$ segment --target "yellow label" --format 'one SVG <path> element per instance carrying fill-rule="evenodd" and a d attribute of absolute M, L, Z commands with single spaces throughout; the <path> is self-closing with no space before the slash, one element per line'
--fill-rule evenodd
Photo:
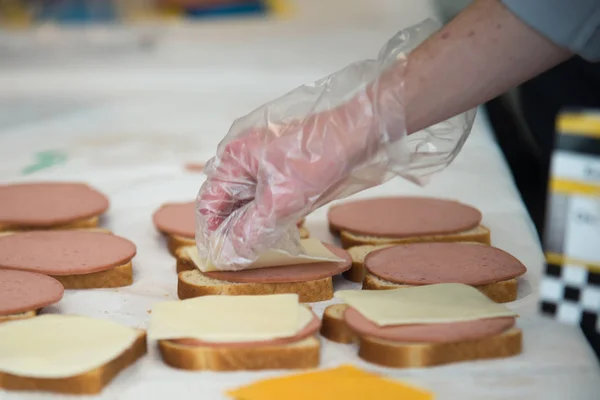
<path fill-rule="evenodd" d="M 600 196 L 600 185 L 591 184 L 579 181 L 562 179 L 553 178 L 550 183 L 551 191 L 553 192 L 569 194 L 578 194 L 588 196 Z"/>
<path fill-rule="evenodd" d="M 581 136 L 585 136 L 595 138 L 600 138 L 600 114 L 581 114 L 567 113 L 559 116 L 557 124 L 560 134 Z"/>
<path fill-rule="evenodd" d="M 228 394 L 238 400 L 330 400 L 334 399 L 347 400 L 362 400 L 367 399 L 388 400 L 433 400 L 433 394 L 397 381 L 385 378 L 375 374 L 367 372 L 351 366 L 343 366 L 332 369 L 260 381 L 228 392 Z"/>

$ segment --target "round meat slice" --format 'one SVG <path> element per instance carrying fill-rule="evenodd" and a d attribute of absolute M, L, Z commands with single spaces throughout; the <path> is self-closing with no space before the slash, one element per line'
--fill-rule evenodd
<path fill-rule="evenodd" d="M 109 201 L 105 196 L 84 183 L 27 183 L 25 184 L 18 184 L 0 185 L 0 224 L 13 225 L 17 227 L 44 228 L 67 223 L 100 215 L 108 209 Z"/>
<path fill-rule="evenodd" d="M 503 333 L 515 325 L 515 317 L 509 317 L 493 318 L 451 323 L 428 324 L 396 325 L 381 327 L 369 320 L 354 308 L 350 307 L 344 312 L 344 319 L 347 325 L 352 331 L 361 336 L 368 336 L 384 340 L 399 342 L 434 343 L 446 343 L 477 340 Z"/>
<path fill-rule="evenodd" d="M 471 285 L 481 285 L 498 282 L 515 278 L 525 274 L 526 268 L 519 260 L 501 249 L 485 245 L 465 243 L 413 243 L 415 244 L 399 245 L 374 251 L 366 256 L 364 264 L 368 271 L 375 276 L 394 283 L 413 285 L 422 285 L 444 283 L 461 283 Z"/>
<path fill-rule="evenodd" d="M 57 280 L 49 276 L 37 273 L 23 271 L 7 270 L 0 269 L 0 316 L 3 316 L 36 310 L 58 302 L 63 297 L 64 289 L 61 283 Z"/>
<path fill-rule="evenodd" d="M 188 202 L 184 203 L 169 203 L 162 206 L 153 214 L 153 221 L 156 227 L 160 232 L 171 235 L 175 235 L 191 239 L 195 239 L 195 202 Z"/>
<path fill-rule="evenodd" d="M 54 276 L 87 274 L 102 271 L 128 263 L 136 255 L 136 247 L 132 242 L 124 238 L 107 233 L 77 230 L 69 231 L 34 231 L 14 234 L 0 237 L 0 268 L 22 270 L 42 273 Z"/>
<path fill-rule="evenodd" d="M 232 282 L 241 283 L 287 283 L 311 281 L 325 278 L 340 274 L 350 269 L 352 265 L 352 260 L 348 252 L 344 250 L 328 244 L 324 244 L 331 252 L 344 260 L 339 262 L 319 262 L 308 264 L 301 264 L 276 267 L 271 267 L 254 269 L 237 271 L 218 271 L 206 272 L 203 274 L 211 278 Z"/>
<path fill-rule="evenodd" d="M 294 336 L 263 341 L 243 342 L 207 342 L 196 339 L 175 339 L 169 340 L 174 343 L 191 346 L 214 347 L 220 347 L 237 348 L 257 346 L 273 346 L 294 343 L 316 334 L 320 330 L 321 324 L 321 320 L 313 313 L 313 319 L 302 329 Z"/>
<path fill-rule="evenodd" d="M 357 234 L 390 238 L 399 238 L 448 234 L 466 231 L 475 228 L 480 224 L 482 217 L 481 212 L 474 208 L 455 201 L 441 199 L 412 197 L 397 197 L 393 198 L 376 198 L 345 203 L 331 207 L 328 214 L 329 224 L 332 229 L 338 231 L 342 230 Z"/>

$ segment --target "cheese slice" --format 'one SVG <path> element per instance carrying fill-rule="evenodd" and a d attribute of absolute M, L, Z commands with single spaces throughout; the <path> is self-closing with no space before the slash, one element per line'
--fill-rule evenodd
<path fill-rule="evenodd" d="M 313 314 L 298 302 L 298 294 L 275 294 L 277 295 L 247 296 L 205 296 L 181 301 L 163 302 L 154 307 L 151 315 L 147 338 L 155 340 L 191 338 L 209 342 L 245 342 L 265 340 L 294 336 L 312 320 Z"/>
<path fill-rule="evenodd" d="M 358 311 L 366 318 L 380 326 L 409 324 L 446 323 L 499 317 L 516 316 L 516 314 L 503 305 L 494 302 L 472 286 L 456 283 L 449 283 L 388 290 L 339 291 L 335 293 L 335 297 L 339 298 Z"/>
<path fill-rule="evenodd" d="M 264 380 L 230 391 L 227 394 L 238 400 L 328 400 L 334 399 L 353 400 L 375 399 L 380 400 L 433 400 L 433 394 L 423 390 L 349 366 L 343 366 L 332 369 Z"/>
<path fill-rule="evenodd" d="M 324 246 L 322 242 L 314 238 L 299 240 L 306 254 L 294 256 L 280 250 L 270 250 L 260 255 L 255 262 L 243 269 L 252 269 L 291 265 L 303 264 L 327 261 L 328 262 L 338 262 L 343 261 Z M 188 246 L 185 250 L 193 262 L 202 272 L 219 271 L 213 264 L 206 260 L 199 257 L 198 251 L 195 246 Z"/>
<path fill-rule="evenodd" d="M 132 345 L 138 336 L 138 332 L 134 329 L 110 321 L 71 315 L 53 315 L 47 314 L 30 319 L 0 324 L 0 371 L 14 375 L 33 378 L 65 378 L 85 373 L 106 364 L 120 355 Z"/>

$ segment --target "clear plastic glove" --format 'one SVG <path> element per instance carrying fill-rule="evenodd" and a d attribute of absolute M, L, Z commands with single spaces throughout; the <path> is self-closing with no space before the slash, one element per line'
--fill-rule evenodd
<path fill-rule="evenodd" d="M 440 27 L 431 20 L 394 35 L 381 51 L 377 60 L 367 60 L 355 63 L 311 85 L 303 86 L 235 121 L 227 135 L 219 145 L 216 156 L 207 163 L 205 170 L 207 177 L 197 197 L 197 225 L 196 242 L 201 256 L 221 270 L 240 270 L 252 263 L 266 249 L 277 249 L 296 256 L 303 252 L 296 229 L 296 221 L 326 203 L 383 183 L 397 174 L 421 184 L 424 178 L 448 165 L 459 151 L 471 128 L 474 112 L 457 117 L 424 131 L 408 136 L 405 131 L 403 93 L 403 81 L 406 63 L 406 53 Z"/>

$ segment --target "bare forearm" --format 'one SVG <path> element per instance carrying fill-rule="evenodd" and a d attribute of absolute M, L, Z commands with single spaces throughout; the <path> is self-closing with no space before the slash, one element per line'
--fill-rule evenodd
<path fill-rule="evenodd" d="M 418 47 L 409 55 L 404 84 L 407 132 L 411 133 L 427 127 L 465 111 L 486 101 L 535 76 L 565 60 L 571 55 L 569 51 L 559 47 L 522 22 L 497 0 L 477 0 L 446 26 Z"/>

